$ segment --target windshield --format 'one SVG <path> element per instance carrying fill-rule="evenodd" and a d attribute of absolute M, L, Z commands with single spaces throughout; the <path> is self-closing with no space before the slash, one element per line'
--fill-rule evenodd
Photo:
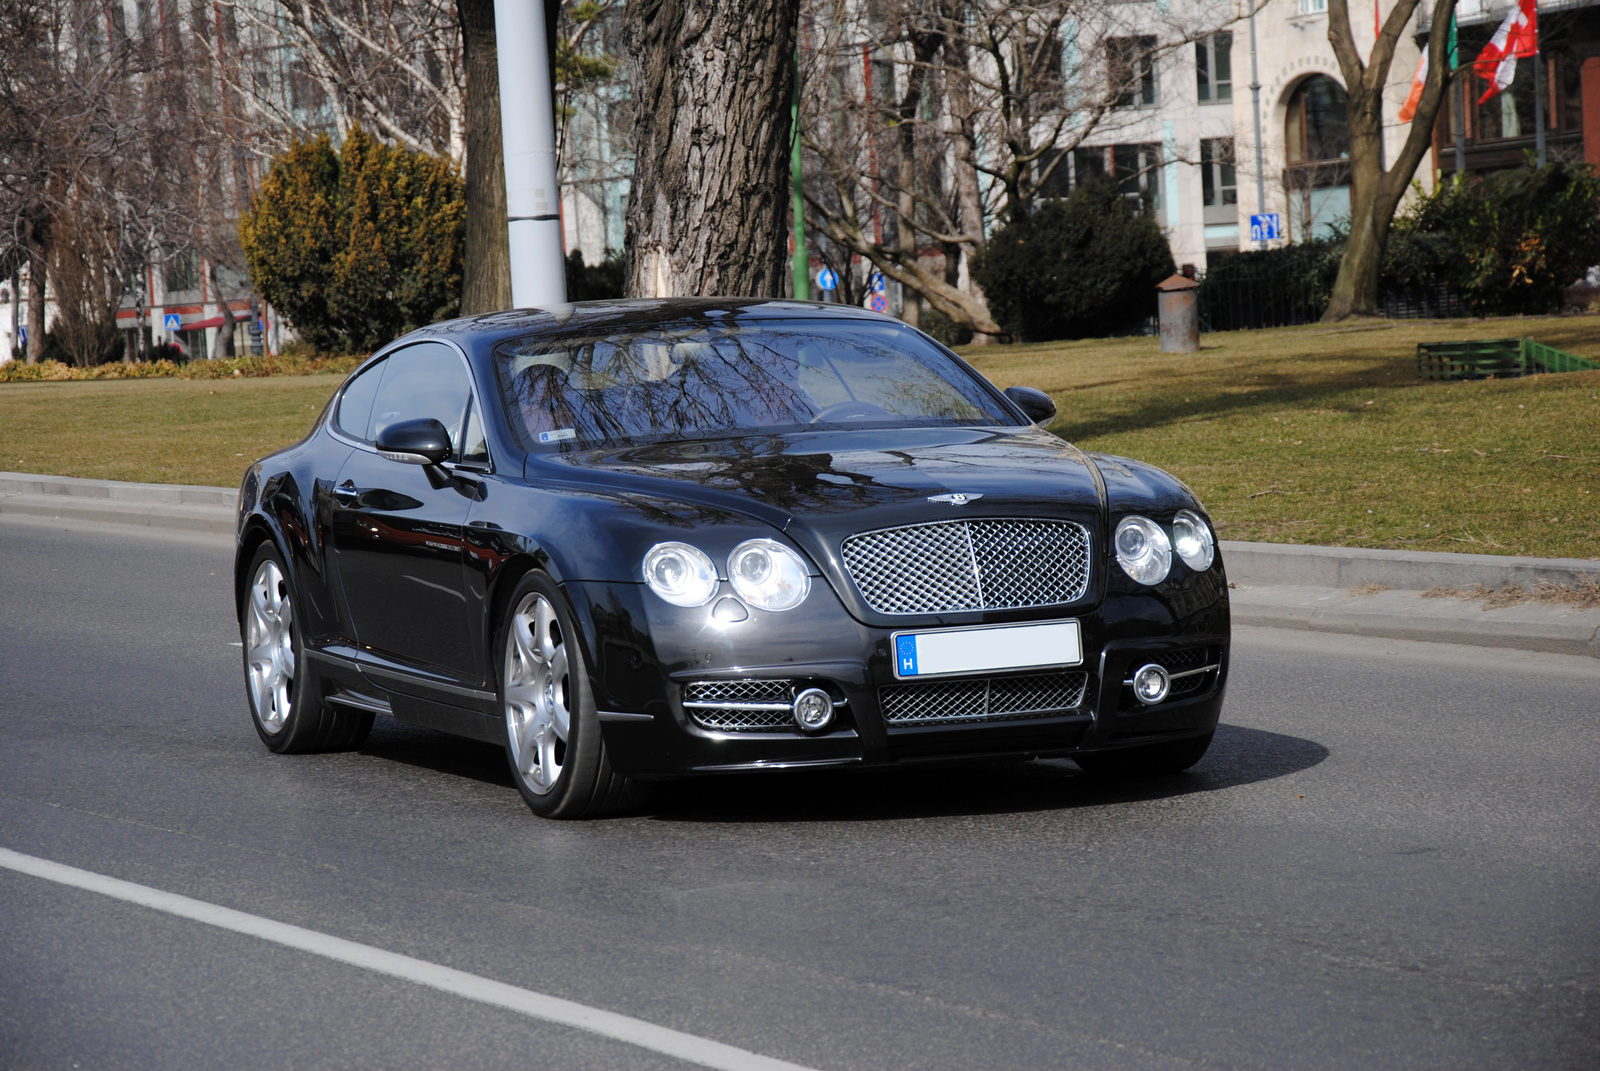
<path fill-rule="evenodd" d="M 950 356 L 909 328 L 874 322 L 700 321 L 584 335 L 534 336 L 502 342 L 495 350 L 500 390 L 513 424 L 529 447 L 567 442 L 597 446 L 839 427 L 1016 426 L 1018 422 L 992 390 Z"/>

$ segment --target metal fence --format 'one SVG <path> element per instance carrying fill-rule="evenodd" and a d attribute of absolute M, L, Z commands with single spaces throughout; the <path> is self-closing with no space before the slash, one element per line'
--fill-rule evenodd
<path fill-rule="evenodd" d="M 1202 278 L 1197 298 L 1203 331 L 1223 331 L 1287 326 L 1317 322 L 1328 307 L 1333 279 L 1331 272 L 1313 270 L 1295 270 L 1297 266 L 1261 264 L 1209 273 Z M 1378 301 L 1379 314 L 1390 319 L 1457 318 L 1470 315 L 1459 295 L 1445 281 L 1422 289 L 1381 291 Z"/>

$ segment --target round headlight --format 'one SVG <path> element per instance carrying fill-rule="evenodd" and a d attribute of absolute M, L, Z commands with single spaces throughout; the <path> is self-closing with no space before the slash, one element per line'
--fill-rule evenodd
<path fill-rule="evenodd" d="M 1214 558 L 1214 540 L 1208 525 L 1196 514 L 1187 510 L 1180 510 L 1175 516 L 1173 523 L 1173 547 L 1182 561 L 1196 572 L 1203 572 L 1209 568 Z"/>
<path fill-rule="evenodd" d="M 805 563 L 793 550 L 771 539 L 753 539 L 739 544 L 728 558 L 728 576 L 737 594 L 751 605 L 770 611 L 784 611 L 798 606 L 809 595 L 810 577 Z"/>
<path fill-rule="evenodd" d="M 717 591 L 718 581 L 715 565 L 705 553 L 686 543 L 666 542 L 655 545 L 647 553 L 643 561 L 644 578 L 650 589 L 667 602 L 684 607 L 700 606 L 710 601 Z"/>
<path fill-rule="evenodd" d="M 1124 571 L 1133 579 L 1143 584 L 1154 585 L 1166 578 L 1170 569 L 1172 553 L 1170 540 L 1164 530 L 1149 518 L 1135 515 L 1122 519 L 1115 532 L 1114 543 L 1117 559 Z"/>

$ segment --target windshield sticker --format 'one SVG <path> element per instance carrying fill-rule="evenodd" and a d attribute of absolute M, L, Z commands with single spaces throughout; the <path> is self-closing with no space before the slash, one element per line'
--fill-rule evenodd
<path fill-rule="evenodd" d="M 541 444 L 576 439 L 576 431 L 572 428 L 565 428 L 552 431 L 539 432 L 538 439 Z"/>

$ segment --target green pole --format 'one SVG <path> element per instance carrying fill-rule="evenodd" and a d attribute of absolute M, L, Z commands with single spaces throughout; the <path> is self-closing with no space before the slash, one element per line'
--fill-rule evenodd
<path fill-rule="evenodd" d="M 802 146 L 800 134 L 800 117 L 799 50 L 797 46 L 794 61 L 794 92 L 791 114 L 793 223 L 793 290 L 795 299 L 810 300 L 809 262 L 805 242 L 804 219 Z"/>

